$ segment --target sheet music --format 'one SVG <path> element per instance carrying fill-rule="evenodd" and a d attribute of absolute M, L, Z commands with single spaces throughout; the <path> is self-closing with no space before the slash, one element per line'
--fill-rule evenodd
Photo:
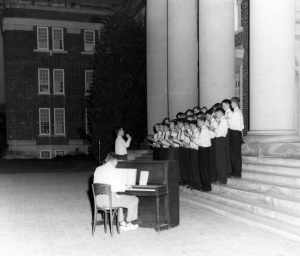
<path fill-rule="evenodd" d="M 149 171 L 141 171 L 140 174 L 139 185 L 143 185 L 143 186 L 147 185 L 148 181 L 149 173 Z"/>

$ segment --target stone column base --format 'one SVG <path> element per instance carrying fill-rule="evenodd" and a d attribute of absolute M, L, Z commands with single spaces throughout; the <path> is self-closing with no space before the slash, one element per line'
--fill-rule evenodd
<path fill-rule="evenodd" d="M 261 156 L 278 157 L 300 157 L 300 136 L 294 135 L 251 135 L 251 133 L 244 138 L 244 143 L 242 147 L 242 154 L 248 156 L 258 156 L 263 157 Z"/>

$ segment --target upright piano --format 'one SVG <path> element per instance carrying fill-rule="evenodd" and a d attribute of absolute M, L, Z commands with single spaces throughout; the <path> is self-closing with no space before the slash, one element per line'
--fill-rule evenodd
<path fill-rule="evenodd" d="M 179 170 L 178 161 L 120 161 L 118 165 L 119 168 L 132 168 L 137 169 L 137 180 L 136 184 L 138 184 L 141 171 L 149 171 L 149 176 L 147 186 L 141 186 L 137 185 L 125 191 L 126 194 L 138 196 L 139 200 L 138 218 L 137 223 L 142 227 L 153 227 L 157 231 L 170 228 L 179 225 Z"/>

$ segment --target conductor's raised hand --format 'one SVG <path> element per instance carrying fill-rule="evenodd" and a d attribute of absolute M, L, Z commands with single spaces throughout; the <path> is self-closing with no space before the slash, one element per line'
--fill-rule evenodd
<path fill-rule="evenodd" d="M 126 134 L 126 136 L 128 139 L 132 139 L 132 137 L 128 134 Z"/>

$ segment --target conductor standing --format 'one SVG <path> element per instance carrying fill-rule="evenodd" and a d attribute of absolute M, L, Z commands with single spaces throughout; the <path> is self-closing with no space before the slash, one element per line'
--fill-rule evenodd
<path fill-rule="evenodd" d="M 125 141 L 123 137 L 125 134 L 123 128 L 119 127 L 116 129 L 116 133 L 117 137 L 115 141 L 115 153 L 119 161 L 120 160 L 127 160 L 128 157 L 127 148 L 129 148 L 132 139 L 131 136 L 128 134 L 126 134 L 127 140 Z"/>

